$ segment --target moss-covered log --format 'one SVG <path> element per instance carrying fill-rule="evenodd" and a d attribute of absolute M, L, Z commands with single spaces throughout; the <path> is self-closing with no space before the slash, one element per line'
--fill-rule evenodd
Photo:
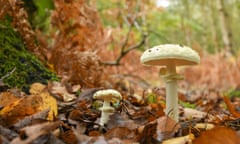
<path fill-rule="evenodd" d="M 57 76 L 52 72 L 45 67 L 35 56 L 25 49 L 25 47 L 20 35 L 12 28 L 9 20 L 1 20 L 0 23 L 0 78 L 1 78 L 14 69 L 16 70 L 7 77 L 3 79 L 4 84 L 8 85 L 10 87 L 16 87 L 21 89 L 25 92 L 28 92 L 29 88 L 29 85 L 35 82 L 40 82 L 45 84 L 50 80 L 57 80 Z"/>

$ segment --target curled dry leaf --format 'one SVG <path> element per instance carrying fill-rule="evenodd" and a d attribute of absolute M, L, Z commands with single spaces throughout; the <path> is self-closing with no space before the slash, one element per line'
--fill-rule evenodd
<path fill-rule="evenodd" d="M 140 134 L 139 134 L 138 138 L 138 142 L 143 143 L 152 143 L 157 141 L 152 137 L 156 134 L 156 132 L 157 122 L 155 121 L 151 121 L 153 122 L 150 122 L 143 127 L 144 128 L 140 127 L 140 130 L 138 130 Z"/>
<path fill-rule="evenodd" d="M 173 137 L 175 133 L 179 130 L 180 127 L 178 123 L 169 117 L 168 116 L 164 116 L 157 119 L 157 126 L 156 135 L 157 133 L 156 138 L 159 142 L 160 141 Z"/>
<path fill-rule="evenodd" d="M 58 82 L 53 82 L 49 83 L 49 89 L 50 93 L 56 97 L 57 98 L 65 102 L 67 102 L 72 101 L 76 99 L 76 96 L 75 95 L 68 92 L 66 87 L 60 83 Z"/>

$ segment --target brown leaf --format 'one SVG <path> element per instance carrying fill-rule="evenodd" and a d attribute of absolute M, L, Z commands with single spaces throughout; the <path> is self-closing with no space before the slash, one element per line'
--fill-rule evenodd
<path fill-rule="evenodd" d="M 49 87 L 48 85 L 50 93 L 54 95 L 54 96 L 62 101 L 67 102 L 71 101 L 76 99 L 76 96 L 75 95 L 68 92 L 66 87 L 60 83 L 58 82 L 53 82 L 49 83 Z"/>
<path fill-rule="evenodd" d="M 59 127 L 59 125 L 62 123 L 59 121 L 55 122 L 48 122 L 40 124 L 35 124 L 37 125 L 30 126 L 23 128 L 20 132 L 20 136 L 12 140 L 14 141 L 10 142 L 13 144 L 27 144 L 32 143 L 37 139 L 40 137 L 50 133 L 52 131 Z"/>
<path fill-rule="evenodd" d="M 134 121 L 130 119 L 129 119 L 127 115 L 123 113 L 114 113 L 114 114 L 110 116 L 110 119 L 107 125 L 107 128 L 111 129 L 115 127 L 126 127 L 131 130 L 136 129 L 139 125 Z"/>
<path fill-rule="evenodd" d="M 18 136 L 18 134 L 14 131 L 10 129 L 6 128 L 4 128 L 4 127 L 0 125 L 0 134 L 9 140 L 10 140 Z"/>
<path fill-rule="evenodd" d="M 33 120 L 41 120 L 39 119 L 44 120 L 46 120 L 47 117 L 49 112 L 49 109 L 46 109 L 42 111 L 37 113 L 30 116 L 28 116 L 23 119 L 19 121 L 13 125 L 14 129 L 19 129 L 31 124 L 35 121 Z"/>
<path fill-rule="evenodd" d="M 106 140 L 107 140 L 111 139 L 115 137 L 116 138 L 118 138 L 122 140 L 123 139 L 136 139 L 136 135 L 135 135 L 134 131 L 131 130 L 125 127 L 115 127 L 115 128 L 108 130 L 107 133 L 104 134 Z"/>
<path fill-rule="evenodd" d="M 78 144 L 78 140 L 73 131 L 74 130 L 68 130 L 62 133 L 61 133 L 60 137 L 62 141 L 63 140 L 66 144 Z"/>
<path fill-rule="evenodd" d="M 235 131 L 229 128 L 225 127 L 216 127 L 212 129 L 207 131 L 201 132 L 200 136 L 193 141 L 194 144 L 239 144 L 240 142 L 240 138 Z"/>
<path fill-rule="evenodd" d="M 153 137 L 156 133 L 157 122 L 156 121 L 152 121 L 154 122 L 151 122 L 144 126 L 143 130 L 141 130 L 139 135 L 138 137 L 138 141 L 141 143 L 148 143 L 150 144 L 156 142 L 156 141 Z"/>
<path fill-rule="evenodd" d="M 180 127 L 174 120 L 167 116 L 164 116 L 162 117 L 158 119 L 157 118 L 157 123 L 156 138 L 159 141 L 161 141 L 169 138 L 174 136 L 174 135 L 178 130 Z"/>

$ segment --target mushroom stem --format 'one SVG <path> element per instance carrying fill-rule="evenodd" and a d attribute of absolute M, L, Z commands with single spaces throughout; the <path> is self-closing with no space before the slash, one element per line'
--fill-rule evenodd
<path fill-rule="evenodd" d="M 106 100 L 104 100 L 102 108 L 103 107 L 110 107 L 110 101 Z"/>
<path fill-rule="evenodd" d="M 101 126 L 105 126 L 103 125 L 106 124 L 108 122 L 110 113 L 108 112 L 106 112 L 102 111 L 100 121 L 99 123 Z"/>
<path fill-rule="evenodd" d="M 166 107 L 165 114 L 168 115 L 177 122 L 178 122 L 178 102 L 177 85 L 177 80 L 175 79 L 171 79 L 171 78 L 168 80 L 166 80 Z M 172 64 L 167 66 L 167 70 L 168 74 L 173 75 L 177 74 L 176 73 L 176 68 L 174 64 Z"/>
<path fill-rule="evenodd" d="M 104 123 L 105 125 L 108 121 L 109 119 L 109 115 L 112 113 L 107 112 L 103 109 L 101 110 L 102 112 L 101 111 L 100 123 L 98 123 L 102 126 L 104 126 Z M 106 100 L 103 102 L 103 106 L 101 107 L 110 107 L 110 101 Z"/>

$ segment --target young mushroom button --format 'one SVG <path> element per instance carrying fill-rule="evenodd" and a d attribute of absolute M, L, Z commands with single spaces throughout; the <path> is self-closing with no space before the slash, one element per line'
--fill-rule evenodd
<path fill-rule="evenodd" d="M 175 44 L 164 44 L 162 45 L 156 46 L 145 51 L 142 55 L 140 59 L 141 63 L 145 65 L 161 66 L 165 66 L 166 67 L 160 69 L 160 76 L 162 77 L 166 84 L 166 107 L 165 114 L 168 115 L 176 121 L 178 122 L 178 105 L 177 84 L 177 80 L 181 80 L 183 77 L 180 75 L 176 73 L 176 66 L 192 65 L 199 64 L 200 60 L 200 57 L 197 52 L 190 48 L 189 47 Z"/>
<path fill-rule="evenodd" d="M 113 89 L 109 89 L 105 90 L 100 90 L 96 92 L 93 96 L 94 99 L 98 99 L 103 100 L 103 106 L 99 109 L 102 111 L 100 121 L 100 125 L 103 126 L 108 122 L 109 116 L 110 115 L 116 110 L 110 105 L 110 102 L 113 100 L 121 100 L 122 98 L 121 94 L 117 91 Z"/>

